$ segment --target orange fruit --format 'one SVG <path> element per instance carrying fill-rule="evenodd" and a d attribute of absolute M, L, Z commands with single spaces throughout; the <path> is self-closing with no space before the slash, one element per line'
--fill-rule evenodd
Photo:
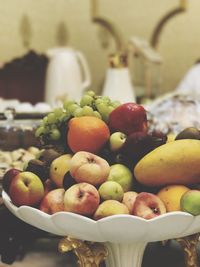
<path fill-rule="evenodd" d="M 170 185 L 163 188 L 158 192 L 157 196 L 164 202 L 167 212 L 174 211 L 181 211 L 180 204 L 180 200 L 183 194 L 189 190 L 190 190 L 189 188 L 183 185 Z"/>
<path fill-rule="evenodd" d="M 67 135 L 67 141 L 69 146 L 74 153 L 80 151 L 85 151 L 93 153 L 97 153 L 106 143 L 109 139 L 110 135 L 110 132 L 108 127 L 106 123 L 100 119 L 96 117 L 88 116 L 84 116 L 80 117 L 72 118 L 69 122 L 68 127 L 69 127 Z"/>

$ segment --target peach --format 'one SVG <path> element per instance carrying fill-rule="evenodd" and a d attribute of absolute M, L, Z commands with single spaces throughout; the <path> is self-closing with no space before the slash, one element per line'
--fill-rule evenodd
<path fill-rule="evenodd" d="M 131 215 L 132 213 L 133 215 L 133 209 L 136 198 L 138 194 L 137 192 L 131 191 L 127 191 L 126 193 L 125 191 L 122 201 L 122 203 L 126 205 Z"/>
<path fill-rule="evenodd" d="M 100 201 L 100 197 L 98 192 L 96 188 L 92 185 L 87 183 L 80 183 L 72 185 L 69 189 L 66 190 L 64 197 L 64 207 L 65 211 L 70 212 L 71 212 L 83 215 L 92 215 L 96 210 L 99 205 Z"/>
<path fill-rule="evenodd" d="M 40 205 L 39 209 L 44 212 L 49 214 L 53 214 L 60 211 L 64 211 L 64 196 L 65 190 L 61 188 L 56 189 L 52 190 L 45 195 L 40 204 Z"/>
<path fill-rule="evenodd" d="M 129 214 L 129 211 L 127 207 L 122 203 L 116 200 L 106 200 L 102 202 L 97 209 L 93 217 L 96 220 L 98 220 L 109 216 L 123 214 Z"/>
<path fill-rule="evenodd" d="M 96 153 L 102 149 L 105 144 L 106 144 L 110 137 L 110 132 L 108 127 L 106 123 L 100 119 L 96 117 L 88 116 L 83 116 L 81 117 L 76 117 L 71 119 L 68 124 L 67 142 L 70 148 L 74 153 L 80 151 L 87 151 L 92 153 Z"/>
<path fill-rule="evenodd" d="M 97 185 L 101 184 L 106 181 L 110 171 L 110 167 L 107 161 L 100 157 L 92 153 L 83 151 L 80 151 L 75 154 L 72 158 L 70 162 L 70 173 L 77 183 L 84 182 L 85 182 L 89 183 L 93 185 Z"/>
<path fill-rule="evenodd" d="M 160 199 L 159 197 L 154 194 L 146 192 L 143 192 L 139 193 L 135 200 L 134 206 L 133 209 L 133 215 L 135 215 L 143 218 L 148 220 L 156 217 L 162 214 L 166 213 L 166 208 L 164 204 Z"/>
<path fill-rule="evenodd" d="M 28 172 L 24 171 L 26 172 L 21 172 L 14 177 L 10 185 L 9 191 L 9 195 L 13 203 L 14 204 L 18 206 L 24 205 L 35 206 L 40 202 L 44 195 L 44 187 L 42 182 L 38 176 L 31 172 Z"/>

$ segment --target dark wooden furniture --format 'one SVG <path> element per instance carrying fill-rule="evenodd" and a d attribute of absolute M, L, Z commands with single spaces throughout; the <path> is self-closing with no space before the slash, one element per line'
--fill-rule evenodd
<path fill-rule="evenodd" d="M 28 53 L 21 57 L 16 58 L 9 62 L 4 65 L 0 70 L 0 97 L 7 99 L 11 99 L 16 98 L 23 102 L 29 102 L 33 104 L 40 102 L 44 100 L 44 96 L 45 76 L 48 59 L 45 55 L 39 54 L 31 50 Z"/>

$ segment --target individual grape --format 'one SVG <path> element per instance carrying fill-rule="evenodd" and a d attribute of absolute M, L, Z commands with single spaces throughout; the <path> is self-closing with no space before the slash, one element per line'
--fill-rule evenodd
<path fill-rule="evenodd" d="M 98 105 L 97 108 L 102 117 L 102 118 L 106 123 L 108 120 L 110 112 L 109 107 L 109 106 L 104 103 L 102 103 Z"/>
<path fill-rule="evenodd" d="M 83 95 L 83 96 L 80 101 L 80 106 L 83 107 L 87 105 L 91 106 L 93 102 L 93 97 L 87 94 Z"/>
<path fill-rule="evenodd" d="M 61 136 L 61 134 L 59 130 L 55 128 L 56 129 L 52 129 L 50 133 L 50 139 L 55 140 L 59 140 Z"/>
<path fill-rule="evenodd" d="M 71 100 L 65 100 L 63 104 L 63 108 L 67 110 L 70 105 L 75 103 L 75 101 Z"/>
<path fill-rule="evenodd" d="M 93 116 L 93 111 L 92 107 L 88 106 L 84 106 L 82 109 L 82 112 L 84 116 Z"/>
<path fill-rule="evenodd" d="M 97 109 L 102 116 L 107 115 L 109 112 L 108 105 L 102 102 L 103 103 L 101 103 L 97 105 Z"/>
<path fill-rule="evenodd" d="M 63 109 L 61 108 L 57 108 L 53 110 L 54 113 L 57 119 L 58 118 L 63 114 Z"/>
<path fill-rule="evenodd" d="M 60 116 L 59 121 L 62 122 L 67 121 L 70 117 L 71 116 L 68 112 L 64 112 L 66 113 L 62 113 L 64 114 Z"/>
<path fill-rule="evenodd" d="M 47 116 L 47 120 L 49 124 L 56 123 L 57 119 L 54 113 L 49 113 Z"/>
<path fill-rule="evenodd" d="M 106 96 L 102 96 L 102 98 L 101 96 L 102 102 L 109 104 L 111 103 L 111 102 L 110 98 Z"/>
<path fill-rule="evenodd" d="M 93 116 L 98 117 L 96 118 L 102 119 L 102 118 L 101 114 L 97 111 L 94 111 L 93 114 Z"/>
<path fill-rule="evenodd" d="M 69 105 L 67 109 L 72 115 L 74 111 L 78 108 L 79 108 L 79 105 L 75 103 L 74 103 L 70 105 Z"/>
<path fill-rule="evenodd" d="M 44 126 L 40 126 L 40 127 L 36 129 L 35 136 L 38 137 L 39 137 L 45 133 L 45 127 Z"/>
<path fill-rule="evenodd" d="M 93 97 L 95 96 L 95 92 L 91 90 L 87 91 L 86 90 L 86 94 Z"/>
<path fill-rule="evenodd" d="M 73 116 L 76 117 L 84 116 L 83 115 L 83 108 L 80 107 L 78 108 L 73 112 Z"/>
<path fill-rule="evenodd" d="M 48 134 L 49 133 L 51 129 L 50 126 L 45 126 L 44 129 L 44 134 Z"/>
<path fill-rule="evenodd" d="M 42 124 L 46 125 L 47 123 L 48 125 L 48 119 L 46 115 L 42 120 Z"/>
<path fill-rule="evenodd" d="M 110 103 L 112 104 L 111 105 L 115 108 L 121 105 L 120 101 L 114 101 Z"/>
<path fill-rule="evenodd" d="M 100 97 L 96 99 L 95 102 L 95 106 L 97 106 L 103 102 L 101 98 Z"/>

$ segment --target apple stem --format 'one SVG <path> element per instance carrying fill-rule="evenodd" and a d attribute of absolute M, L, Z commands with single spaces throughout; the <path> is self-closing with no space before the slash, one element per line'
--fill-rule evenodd
<path fill-rule="evenodd" d="M 96 161 L 92 158 L 87 158 L 89 164 L 90 163 L 96 163 Z"/>

